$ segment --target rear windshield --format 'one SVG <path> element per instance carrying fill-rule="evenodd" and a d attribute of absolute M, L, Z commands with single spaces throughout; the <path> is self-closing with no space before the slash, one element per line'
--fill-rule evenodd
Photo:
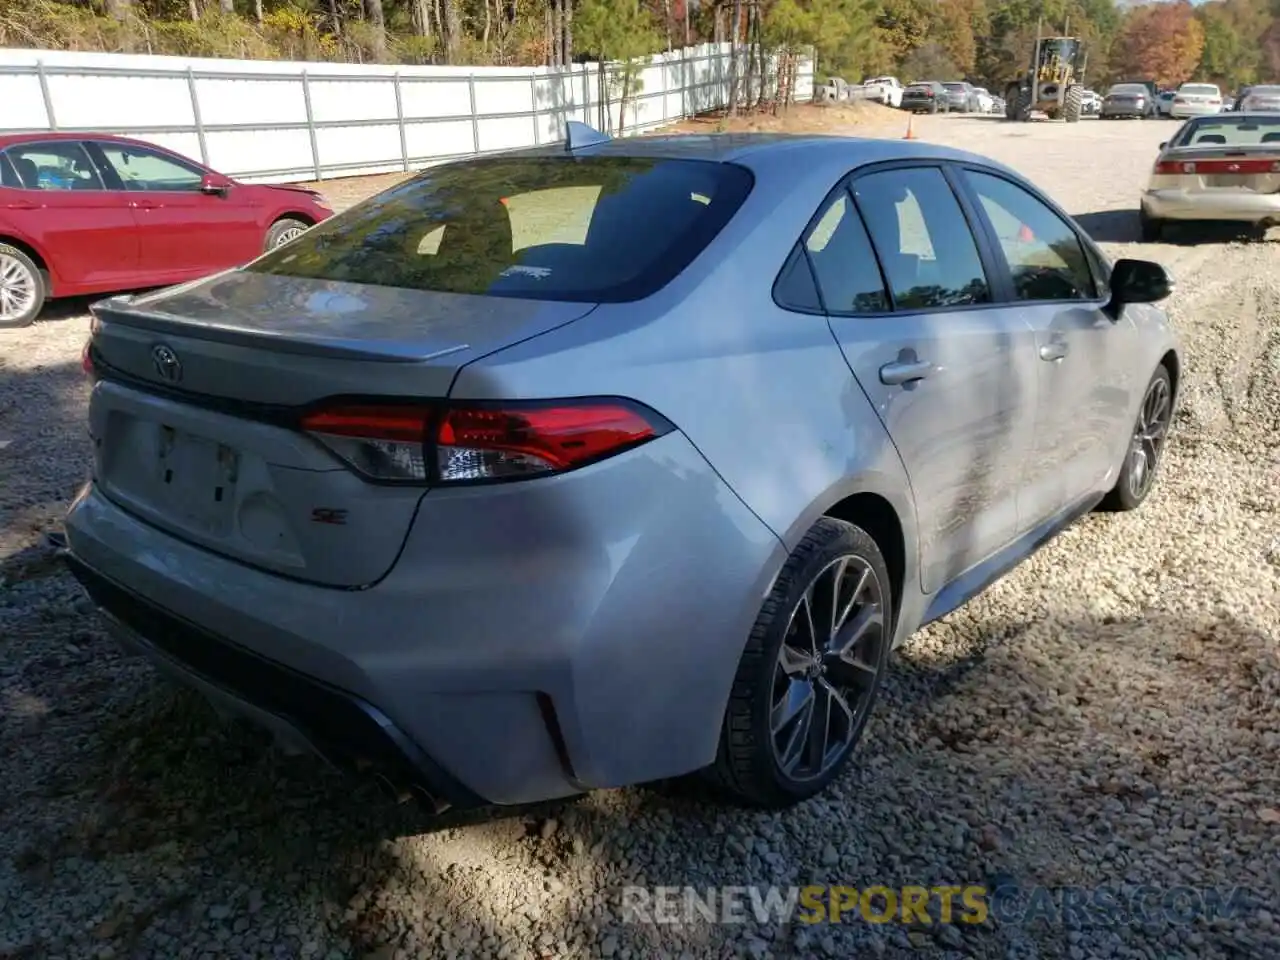
<path fill-rule="evenodd" d="M 909 92 L 932 92 L 932 85 L 928 83 L 914 83 L 905 88 Z"/>
<path fill-rule="evenodd" d="M 1191 121 L 1180 131 L 1173 143 L 1173 147 L 1199 146 L 1254 147 L 1259 145 L 1280 150 L 1280 117 L 1243 117 L 1217 116 L 1201 120 Z"/>
<path fill-rule="evenodd" d="M 1208 96 L 1216 97 L 1220 95 L 1220 91 L 1216 86 L 1200 84 L 1186 84 L 1179 88 L 1178 93 L 1187 95 Z"/>
<path fill-rule="evenodd" d="M 944 83 L 943 86 L 949 90 L 954 91 L 960 91 L 964 89 L 964 83 L 951 82 L 953 83 Z"/>
<path fill-rule="evenodd" d="M 1116 85 L 1109 89 L 1109 94 L 1134 95 L 1145 95 L 1149 92 L 1146 87 L 1138 85 Z"/>
<path fill-rule="evenodd" d="M 433 168 L 331 219 L 249 265 L 247 270 L 268 274 L 444 292 L 584 302 L 620 302 L 645 297 L 673 279 L 701 252 L 740 207 L 754 183 L 749 170 L 732 164 L 696 160 L 625 157 L 522 156 L 472 160 Z"/>

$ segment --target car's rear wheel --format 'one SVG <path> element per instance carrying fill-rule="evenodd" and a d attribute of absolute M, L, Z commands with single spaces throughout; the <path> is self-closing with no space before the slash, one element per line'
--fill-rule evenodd
<path fill-rule="evenodd" d="M 1123 463 L 1115 486 L 1107 495 L 1102 504 L 1103 509 L 1122 512 L 1137 509 L 1145 500 L 1153 487 L 1157 469 L 1163 454 L 1172 422 L 1173 406 L 1172 380 L 1167 368 L 1162 363 L 1156 369 L 1144 394 Z"/>
<path fill-rule="evenodd" d="M 817 794 L 837 776 L 848 760 L 871 712 L 890 651 L 893 623 L 892 588 L 885 561 L 874 539 L 859 526 L 825 517 L 817 522 L 791 554 L 764 604 L 741 658 L 724 718 L 717 760 L 705 773 L 734 800 L 747 805 L 769 808 L 785 807 Z"/>
<path fill-rule="evenodd" d="M 269 251 L 291 241 L 308 229 L 309 225 L 299 219 L 285 218 L 274 223 L 268 233 L 265 244 L 264 250 Z"/>
<path fill-rule="evenodd" d="M 47 297 L 47 285 L 44 274 L 34 261 L 23 251 L 8 244 L 0 243 L 0 328 L 13 328 L 30 326 L 39 314 Z"/>
<path fill-rule="evenodd" d="M 1153 243 L 1160 242 L 1163 237 L 1165 228 L 1165 221 L 1151 216 L 1144 209 L 1139 208 L 1139 217 L 1140 239 L 1146 243 Z"/>

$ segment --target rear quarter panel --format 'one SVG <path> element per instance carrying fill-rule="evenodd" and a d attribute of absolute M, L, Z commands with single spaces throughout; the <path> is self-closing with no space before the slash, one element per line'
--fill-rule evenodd
<path fill-rule="evenodd" d="M 907 538 L 908 584 L 916 581 L 914 511 L 902 462 L 843 357 L 825 317 L 784 311 L 773 302 L 772 285 L 789 251 L 830 189 L 853 163 L 822 166 L 799 181 L 779 171 L 764 171 L 743 209 L 685 273 L 647 301 L 601 306 L 589 318 L 475 361 L 460 372 L 450 396 L 472 399 L 487 398 L 623 395 L 646 403 L 671 420 L 695 445 L 740 499 L 791 549 L 815 520 L 839 500 L 858 492 L 878 493 L 894 505 Z M 792 169 L 808 160 L 781 152 L 770 159 Z"/>

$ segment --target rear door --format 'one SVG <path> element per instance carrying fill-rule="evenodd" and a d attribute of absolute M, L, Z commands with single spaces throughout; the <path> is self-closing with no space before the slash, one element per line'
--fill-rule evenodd
<path fill-rule="evenodd" d="M 124 198 L 108 190 L 81 142 L 70 140 L 48 140 L 11 145 L 4 153 L 4 186 L 0 190 L 0 210 L 17 231 L 39 246 L 51 262 L 55 277 L 55 293 L 60 295 L 124 288 L 137 277 L 139 248 L 132 212 Z"/>
<path fill-rule="evenodd" d="M 248 262 L 263 251 L 264 229 L 260 224 L 261 208 L 250 199 L 249 191 L 237 190 L 233 185 L 225 196 L 204 194 L 199 190 L 205 171 L 198 166 L 164 150 L 99 139 L 87 144 L 117 189 L 124 191 L 136 214 L 140 241 L 140 265 L 145 272 L 156 275 L 156 282 L 173 282 L 211 273 Z"/>
<path fill-rule="evenodd" d="M 1017 309 L 999 305 L 970 222 L 940 165 L 879 166 L 856 175 L 819 216 L 805 241 L 833 331 L 850 367 L 898 449 L 910 477 L 921 534 L 922 589 L 931 593 L 1012 541 L 1018 529 L 1018 496 L 1024 460 L 1029 452 L 1037 390 L 1033 334 Z"/>
<path fill-rule="evenodd" d="M 1137 385 L 1130 358 L 1135 355 L 1136 330 L 1126 319 L 1113 320 L 1103 309 L 1107 301 L 1105 286 L 1085 243 L 1071 224 L 1040 197 L 994 171 L 966 166 L 960 175 L 991 234 L 1000 269 L 1022 316 L 1034 331 L 1039 383 L 1035 440 L 1024 489 L 1021 526 L 1024 532 L 1069 507 L 1105 482 L 1107 472 L 1118 465 L 1117 441 L 1128 423 Z"/>

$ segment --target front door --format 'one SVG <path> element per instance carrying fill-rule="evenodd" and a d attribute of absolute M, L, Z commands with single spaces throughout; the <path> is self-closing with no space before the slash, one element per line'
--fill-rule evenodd
<path fill-rule="evenodd" d="M 1128 320 L 1115 321 L 1102 309 L 1107 301 L 1084 244 L 1072 226 L 1049 206 L 1015 182 L 991 172 L 965 169 L 962 174 L 998 245 L 1003 269 L 1023 318 L 1035 331 L 1039 378 L 1036 437 L 1024 491 L 1022 527 L 1029 530 L 1109 483 L 1108 474 L 1119 467 L 1123 449 L 1117 449 L 1117 439 L 1124 435 L 1136 398 L 1134 391 L 1141 388 L 1127 362 L 1136 332 Z"/>
<path fill-rule="evenodd" d="M 263 252 L 264 234 L 258 223 L 260 209 L 249 203 L 244 192 L 232 186 L 225 196 L 205 194 L 200 189 L 205 171 L 175 155 L 156 149 L 102 140 L 88 144 L 128 196 L 134 210 L 140 239 L 140 260 L 143 271 L 156 275 L 156 282 L 169 282 L 209 274 L 245 263 Z"/>
<path fill-rule="evenodd" d="M 59 296 L 127 288 L 137 275 L 140 245 L 133 229 L 133 214 L 125 198 L 107 189 L 81 143 L 70 139 L 14 144 L 5 151 L 3 184 L 7 189 L 0 191 L 0 214 L 13 225 L 16 232 L 39 244 L 54 273 L 54 294 Z"/>
<path fill-rule="evenodd" d="M 850 181 L 850 193 L 839 193 L 806 241 L 834 334 L 854 375 L 880 416 L 905 465 L 917 510 L 922 588 L 930 594 L 1011 542 L 1018 530 L 1018 497 L 1023 460 L 1031 443 L 1034 424 L 1022 411 L 1035 409 L 1035 367 L 1024 358 L 1034 353 L 1032 332 L 1016 310 L 996 305 L 971 227 L 940 166 L 909 165 L 865 172 Z"/>

